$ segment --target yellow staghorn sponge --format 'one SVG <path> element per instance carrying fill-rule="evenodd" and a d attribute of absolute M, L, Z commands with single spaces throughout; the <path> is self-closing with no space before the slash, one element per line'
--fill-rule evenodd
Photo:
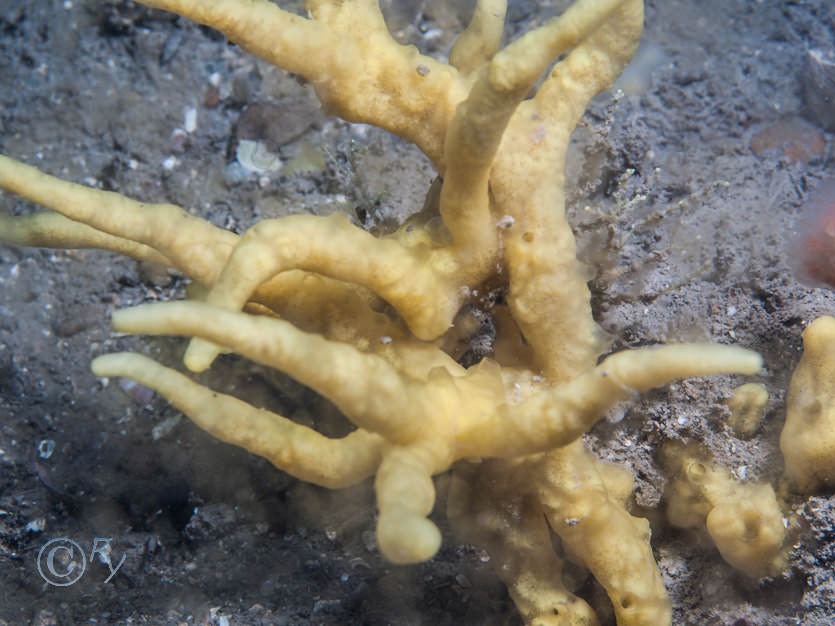
<path fill-rule="evenodd" d="M 549 529 L 558 535 L 567 558 L 589 570 L 609 594 L 619 626 L 670 623 L 671 607 L 649 544 L 649 525 L 648 520 L 630 515 L 625 508 L 625 501 L 632 491 L 632 478 L 625 470 L 599 461 L 578 441 L 557 450 L 514 460 L 496 460 L 458 464 L 453 477 L 448 510 L 454 529 L 487 550 L 499 576 L 507 583 L 511 596 L 528 623 L 540 626 L 555 625 L 590 626 L 599 623 L 589 606 L 566 587 L 562 580 L 563 560 L 550 549 Z"/>
<path fill-rule="evenodd" d="M 443 539 L 429 516 L 436 499 L 433 476 L 453 469 L 450 514 L 461 536 L 488 549 L 528 625 L 596 624 L 595 612 L 560 582 L 561 560 L 550 547 L 550 527 L 560 537 L 566 554 L 589 569 L 609 594 L 620 626 L 669 623 L 672 609 L 651 551 L 649 522 L 629 514 L 626 501 L 633 487 L 627 472 L 606 466 L 584 449 L 581 437 L 613 404 L 678 378 L 723 373 L 756 374 L 762 366 L 759 354 L 734 346 L 684 344 L 623 351 L 600 360 L 603 345 L 592 316 L 586 273 L 576 259 L 574 237 L 565 216 L 564 171 L 569 139 L 590 100 L 611 86 L 637 49 L 643 23 L 643 0 L 575 0 L 565 12 L 500 48 L 506 5 L 503 0 L 478 0 L 472 21 L 444 63 L 394 41 L 375 1 L 309 0 L 305 16 L 295 15 L 266 0 L 146 0 L 144 4 L 172 11 L 217 29 L 248 51 L 311 82 L 324 108 L 348 121 L 374 124 L 418 145 L 436 168 L 439 182 L 429 189 L 424 207 L 393 233 L 376 237 L 342 216 L 297 215 L 259 222 L 241 236 L 216 227 L 172 204 L 150 204 L 63 181 L 0 155 L 0 187 L 52 210 L 29 217 L 0 217 L 0 241 L 51 247 L 97 247 L 166 265 L 194 280 L 200 298 L 141 306 L 116 312 L 112 323 L 119 332 L 190 336 L 184 364 L 192 371 L 206 370 L 221 351 L 230 351 L 284 372 L 332 401 L 356 427 L 348 436 L 334 440 L 284 417 L 214 391 L 138 353 L 100 355 L 91 366 L 98 377 L 127 377 L 157 391 L 213 436 L 253 452 L 300 479 L 335 489 L 373 477 L 377 501 L 377 539 L 381 553 L 393 563 L 408 564 L 430 559 Z M 448 352 L 461 336 L 451 326 L 463 307 L 480 305 L 495 324 L 495 351 L 467 368 Z M 473 294 L 496 290 L 502 303 L 485 305 Z"/>

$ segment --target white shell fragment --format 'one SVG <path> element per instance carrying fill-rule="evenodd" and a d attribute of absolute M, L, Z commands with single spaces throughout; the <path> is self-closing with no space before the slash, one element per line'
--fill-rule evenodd
<path fill-rule="evenodd" d="M 246 169 L 252 172 L 261 173 L 275 171 L 281 168 L 282 162 L 278 155 L 269 151 L 264 143 L 252 140 L 242 139 L 238 143 L 236 154 L 237 161 Z"/>
<path fill-rule="evenodd" d="M 188 133 L 193 133 L 197 128 L 197 111 L 195 107 L 190 107 L 185 110 L 184 117 L 184 130 Z"/>

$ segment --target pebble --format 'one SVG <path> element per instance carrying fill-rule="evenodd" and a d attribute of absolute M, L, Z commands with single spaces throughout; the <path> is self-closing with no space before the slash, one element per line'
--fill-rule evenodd
<path fill-rule="evenodd" d="M 780 156 L 796 164 L 805 164 L 823 159 L 826 153 L 826 141 L 824 135 L 814 126 L 798 118 L 787 118 L 770 124 L 756 132 L 752 137 L 750 143 L 750 148 L 758 157 L 763 158 L 768 152 L 775 152 Z"/>
<path fill-rule="evenodd" d="M 805 70 L 802 74 L 803 80 L 803 95 L 808 118 L 827 130 L 835 132 L 835 48 L 810 48 L 806 56 Z"/>

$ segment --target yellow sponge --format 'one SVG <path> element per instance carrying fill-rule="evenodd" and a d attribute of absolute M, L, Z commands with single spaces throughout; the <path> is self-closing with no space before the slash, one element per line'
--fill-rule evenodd
<path fill-rule="evenodd" d="M 764 415 L 769 396 L 765 386 L 760 383 L 746 383 L 736 389 L 733 396 L 725 401 L 732 413 L 728 423 L 737 438 L 748 439 L 753 436 L 760 426 Z"/>
<path fill-rule="evenodd" d="M 785 459 L 785 474 L 792 488 L 800 492 L 809 493 L 822 486 L 835 486 L 835 317 L 824 316 L 815 320 L 803 333 L 804 353 L 792 377 L 786 397 L 787 416 L 780 440 L 780 447 Z"/>
<path fill-rule="evenodd" d="M 783 545 L 785 536 L 784 520 L 773 489 L 768 483 L 742 483 L 735 480 L 728 470 L 712 462 L 696 447 L 670 443 L 664 450 L 666 463 L 675 474 L 667 490 L 667 516 L 672 525 L 684 528 L 705 528 L 725 561 L 754 579 L 777 574 L 785 565 Z"/>

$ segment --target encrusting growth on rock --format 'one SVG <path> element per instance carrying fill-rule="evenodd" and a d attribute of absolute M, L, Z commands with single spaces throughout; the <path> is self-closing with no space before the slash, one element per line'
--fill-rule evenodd
<path fill-rule="evenodd" d="M 434 556 L 442 538 L 428 517 L 436 499 L 432 477 L 456 465 L 449 511 L 462 538 L 486 546 L 527 624 L 594 624 L 592 609 L 562 586 L 560 561 L 550 546 L 549 525 L 562 540 L 568 557 L 586 566 L 609 592 L 619 624 L 664 624 L 670 622 L 670 605 L 649 545 L 649 524 L 625 509 L 633 484 L 627 472 L 599 462 L 578 439 L 613 403 L 677 378 L 727 372 L 754 374 L 762 367 L 759 355 L 737 347 L 680 344 L 620 352 L 596 364 L 603 347 L 591 314 L 588 291 L 564 210 L 564 164 L 570 135 L 591 98 L 610 86 L 636 50 L 643 22 L 642 0 L 578 0 L 558 17 L 500 49 L 506 2 L 481 0 L 445 65 L 397 42 L 389 34 L 376 1 L 308 0 L 308 18 L 294 15 L 265 0 L 154 0 L 145 2 L 217 28 L 248 51 L 310 81 L 326 110 L 347 120 L 377 125 L 415 143 L 431 159 L 443 181 L 438 197 L 394 232 L 378 239 L 342 217 L 295 216 L 261 222 L 239 237 L 169 204 L 150 204 L 61 181 L 11 159 L 0 156 L 0 186 L 55 211 L 0 219 L 0 239 L 24 245 L 102 248 L 172 266 L 209 290 L 204 300 L 143 305 L 114 314 L 113 327 L 122 332 L 192 336 L 184 361 L 194 372 L 208 368 L 219 351 L 232 351 L 281 370 L 332 400 L 358 428 L 338 441 L 238 399 L 216 393 L 143 356 L 127 353 L 100 356 L 92 365 L 97 376 L 126 376 L 158 391 L 209 433 L 260 455 L 303 480 L 337 489 L 374 475 L 379 515 L 376 534 L 382 554 L 395 563 L 414 563 Z M 504 300 L 494 305 L 497 333 L 494 356 L 466 369 L 439 347 L 458 312 L 482 285 L 503 285 Z M 531 98 L 527 98 L 547 70 L 547 76 Z"/>

